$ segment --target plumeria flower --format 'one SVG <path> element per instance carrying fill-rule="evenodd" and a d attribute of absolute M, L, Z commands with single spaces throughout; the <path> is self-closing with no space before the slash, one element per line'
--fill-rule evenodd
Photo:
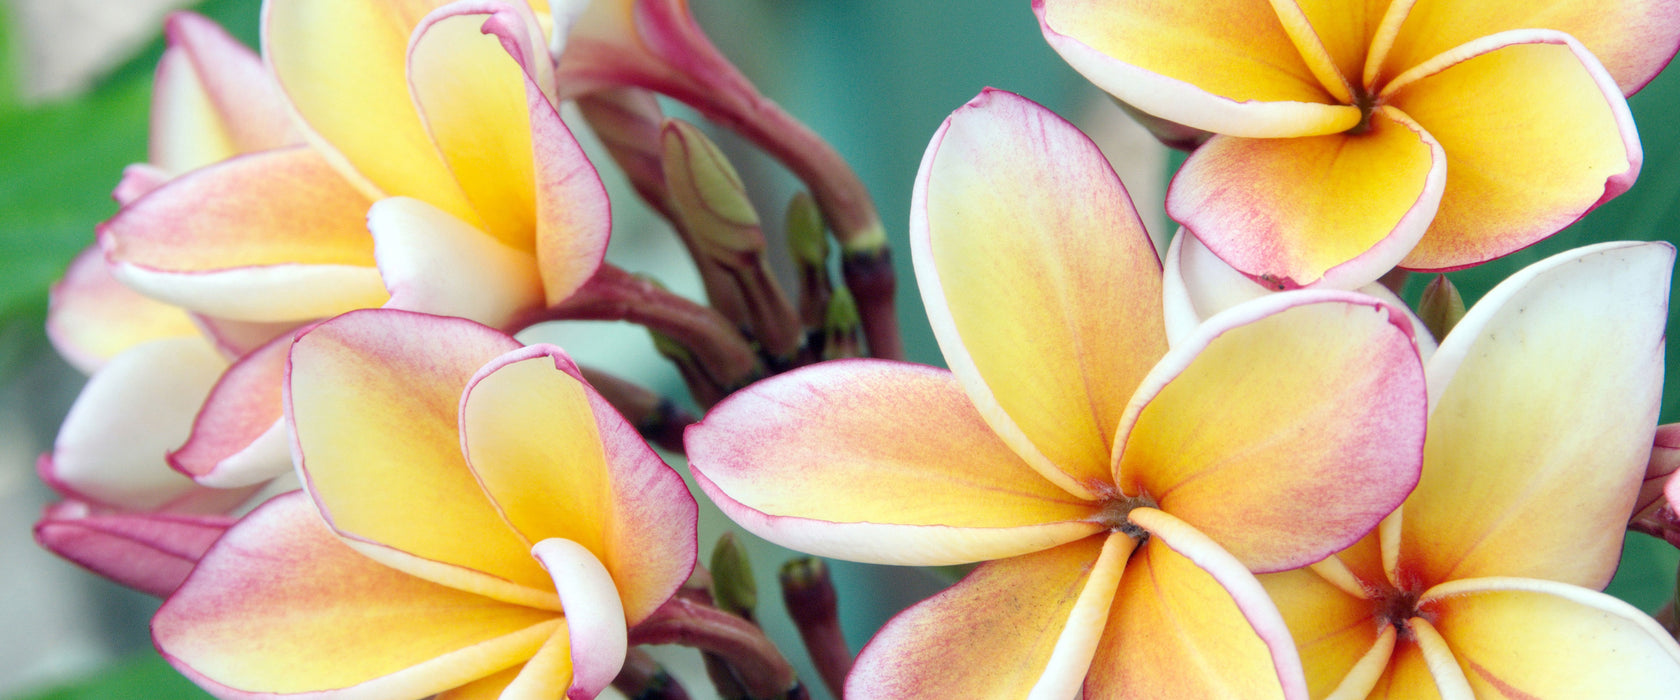
<path fill-rule="evenodd" d="M 1045 37 L 1072 66 L 1124 103 L 1153 117 L 1216 134 L 1190 156 L 1169 190 L 1166 209 L 1228 264 L 1275 289 L 1322 284 L 1349 289 L 1373 280 L 1396 265 L 1415 270 L 1451 270 L 1499 257 L 1545 238 L 1632 185 L 1643 155 L 1624 97 L 1645 85 L 1680 48 L 1680 9 L 1659 0 L 1616 3 L 1455 0 L 1439 2 L 1145 2 L 1137 0 L 1033 0 Z"/>
<path fill-rule="evenodd" d="M 1193 338 L 1168 351 L 1162 317 L 1161 267 L 1122 186 L 1093 144 L 1069 124 L 1013 93 L 988 91 L 950 117 L 929 146 L 913 195 L 913 263 L 949 371 L 875 359 L 818 364 L 753 385 L 726 400 L 686 436 L 696 480 L 733 520 L 770 541 L 815 554 L 877 563 L 931 565 L 985 562 L 958 585 L 896 617 L 864 650 L 846 688 L 855 697 L 1074 697 L 1083 685 L 1086 697 L 1206 697 L 1239 690 L 1244 697 L 1306 697 L 1292 641 L 1249 570 L 1276 571 L 1314 561 L 1360 537 L 1408 493 L 1419 465 L 1425 405 L 1421 368 L 1403 315 L 1377 299 L 1341 292 L 1301 292 L 1267 297 L 1215 318 Z"/>
<path fill-rule="evenodd" d="M 1610 580 L 1622 550 L 1623 533 L 1646 471 L 1661 394 L 1667 296 L 1674 252 L 1661 243 L 1607 243 L 1566 252 L 1526 268 L 1488 293 L 1443 340 L 1427 367 L 1432 409 L 1421 480 L 1416 490 L 1376 533 L 1308 569 L 1262 576 L 1298 641 L 1313 698 L 1668 698 L 1680 684 L 1680 647 L 1655 621 L 1627 604 L 1599 592 Z"/>
<path fill-rule="evenodd" d="M 689 575 L 695 562 L 697 507 L 682 481 L 583 379 L 576 365 L 554 346 L 521 347 L 513 338 L 469 321 L 387 310 L 353 312 L 319 325 L 298 338 L 288 360 L 287 411 L 306 492 L 275 498 L 239 522 L 209 552 L 152 623 L 160 651 L 187 676 L 224 698 L 482 697 L 595 697 L 616 675 L 626 653 L 627 629 L 663 604 Z"/>
<path fill-rule="evenodd" d="M 604 189 L 592 166 L 559 118 L 552 96 L 553 72 L 539 18 L 529 6 L 490 2 L 317 2 L 278 0 L 265 6 L 264 33 L 268 62 L 308 144 L 247 154 L 184 175 L 132 202 L 101 229 L 101 245 L 116 277 L 130 287 L 214 321 L 214 337 L 236 361 L 220 375 L 184 444 L 170 454 L 173 465 L 206 485 L 229 488 L 260 482 L 288 468 L 279 401 L 281 368 L 291 336 L 302 324 L 353 309 L 380 306 L 459 316 L 503 327 L 575 291 L 602 260 L 610 226 Z"/>

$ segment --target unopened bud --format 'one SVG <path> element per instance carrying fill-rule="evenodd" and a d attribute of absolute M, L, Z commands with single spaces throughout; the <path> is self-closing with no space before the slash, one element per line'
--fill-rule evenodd
<path fill-rule="evenodd" d="M 786 232 L 792 257 L 803 266 L 824 267 L 828 254 L 828 240 L 822 215 L 814 200 L 807 192 L 802 191 L 795 194 L 789 202 L 786 215 Z"/>
<path fill-rule="evenodd" d="M 696 127 L 682 120 L 668 119 L 662 129 L 663 169 L 671 199 L 686 228 L 700 244 L 713 253 L 756 254 L 765 248 L 759 217 L 750 202 L 739 174 L 718 147 Z M 739 261 L 719 260 L 726 265 Z"/>
<path fill-rule="evenodd" d="M 1426 286 L 1419 303 L 1418 315 L 1437 340 L 1442 339 L 1462 319 L 1466 312 L 1464 301 L 1456 288 L 1445 275 L 1439 275 Z"/>
<path fill-rule="evenodd" d="M 752 621 L 757 602 L 757 591 L 748 554 L 732 532 L 726 532 L 719 539 L 714 547 L 710 561 L 712 579 L 711 588 L 713 598 L 718 608 Z"/>
<path fill-rule="evenodd" d="M 823 331 L 824 341 L 820 356 L 823 361 L 861 356 L 861 318 L 854 300 L 849 291 L 843 286 L 834 289 L 826 310 Z"/>

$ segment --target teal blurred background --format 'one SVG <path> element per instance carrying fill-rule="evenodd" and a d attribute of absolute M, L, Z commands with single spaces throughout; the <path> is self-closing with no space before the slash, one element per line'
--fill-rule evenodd
<path fill-rule="evenodd" d="M 144 160 L 150 77 L 163 43 L 155 34 L 84 91 L 42 102 L 23 99 L 32 82 L 32 49 L 77 40 L 73 28 L 23 25 L 25 0 L 9 0 L 0 13 L 0 698 L 203 698 L 152 655 L 145 622 L 155 602 L 105 583 L 35 549 L 27 529 L 51 494 L 32 476 L 33 457 L 48 446 L 82 378 L 55 357 L 42 332 L 47 287 L 76 252 L 91 243 L 93 227 L 116 209 L 108 196 L 124 165 Z M 853 164 L 873 192 L 897 251 L 900 314 L 912 360 L 942 364 L 913 284 L 904 238 L 911 184 L 928 139 L 947 115 L 988 85 L 1020 92 L 1096 133 L 1146 213 L 1155 210 L 1171 163 L 1161 150 L 1139 140 L 1119 112 L 1045 46 L 1026 0 L 693 0 L 694 10 L 715 40 L 765 92 L 823 135 Z M 1680 195 L 1680 77 L 1670 70 L 1631 101 L 1644 140 L 1645 171 L 1635 188 L 1560 235 L 1508 259 L 1450 276 L 1471 302 L 1514 270 L 1556 252 L 1604 239 L 1676 240 Z M 931 575 L 840 563 L 833 566 L 841 584 L 847 634 L 856 650 L 892 612 L 940 587 Z M 1652 539 L 1633 534 L 1612 592 L 1650 612 L 1671 594 L 1680 553 Z M 672 263 L 671 240 L 626 197 L 619 197 L 613 259 L 628 268 L 671 275 L 676 289 L 692 282 Z M 724 135 L 719 139 L 734 152 L 767 221 L 775 221 L 794 185 L 775 165 Z M 659 365 L 635 329 L 554 330 L 566 341 L 583 338 L 605 354 L 618 354 L 622 343 L 650 363 L 644 381 L 680 394 L 675 375 Z M 794 658 L 802 657 L 772 591 L 774 571 L 786 554 L 765 545 L 755 549 L 767 625 Z M 258 0 L 214 0 L 194 6 L 254 45 Z M 1665 393 L 1663 422 L 1680 419 L 1680 395 Z M 715 516 L 702 526 L 704 548 L 727 526 Z M 1426 280 L 1415 276 L 1409 290 L 1414 297 Z"/>

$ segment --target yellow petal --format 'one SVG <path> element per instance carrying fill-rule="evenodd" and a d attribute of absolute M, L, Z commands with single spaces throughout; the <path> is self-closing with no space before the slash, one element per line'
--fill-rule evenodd
<path fill-rule="evenodd" d="M 1400 502 L 1417 478 L 1426 407 L 1422 370 L 1405 316 L 1376 299 L 1348 293 L 1303 291 L 1271 295 L 1230 309 L 1205 323 L 1197 337 L 1174 348 L 1145 382 L 1127 415 L 1128 439 L 1115 457 L 1117 478 L 1124 493 L 1148 495 L 1163 510 L 1194 525 L 1256 571 L 1277 571 L 1314 562 L 1360 539 Z"/>
<path fill-rule="evenodd" d="M 1135 543 L 1126 535 L 1116 533 L 1101 537 L 1092 537 L 1041 552 L 984 564 L 956 585 L 895 617 L 864 649 L 846 683 L 847 697 L 1034 698 L 1065 698 L 1074 696 L 1107 617 L 1118 580 Z"/>
<path fill-rule="evenodd" d="M 1442 695 L 1416 642 L 1404 641 L 1397 645 L 1386 671 L 1369 696 L 1369 700 L 1442 700 Z"/>
<path fill-rule="evenodd" d="M 1390 5 L 1390 0 L 1272 0 L 1281 18 L 1288 18 L 1294 8 L 1299 8 L 1300 16 L 1308 22 L 1314 38 L 1320 42 L 1341 78 L 1354 87 L 1361 85 L 1369 48 Z M 1291 27 L 1292 38 L 1300 30 Z M 1296 39 L 1297 46 L 1301 45 L 1301 39 Z"/>
<path fill-rule="evenodd" d="M 505 522 L 468 469 L 457 430 L 457 415 L 462 393 L 479 366 L 518 346 L 515 340 L 468 321 L 378 309 L 352 313 L 327 322 L 302 335 L 294 345 L 287 373 L 286 401 L 301 472 L 333 528 L 351 539 L 378 544 L 419 558 L 470 569 L 528 589 L 552 591 L 552 580 L 529 555 L 528 546 Z"/>
<path fill-rule="evenodd" d="M 1259 580 L 1278 607 L 1298 646 L 1311 697 L 1325 698 L 1333 691 L 1342 690 L 1349 696 L 1363 700 L 1385 667 L 1396 637 L 1391 628 L 1377 620 L 1377 602 L 1350 593 L 1330 583 L 1312 570 L 1305 568 L 1282 573 L 1261 575 Z M 1380 651 L 1370 663 L 1375 669 L 1361 669 L 1362 661 Z M 1350 672 L 1364 671 L 1351 680 Z"/>
<path fill-rule="evenodd" d="M 346 166 L 347 175 L 364 178 L 370 195 L 411 196 L 430 203 L 474 225 L 483 225 L 436 150 L 413 104 L 406 75 L 406 58 L 411 34 L 428 12 L 445 4 L 444 0 L 292 0 L 265 4 L 262 33 L 264 55 L 309 132 L 310 141 Z"/>
<path fill-rule="evenodd" d="M 1587 0 L 1417 0 L 1406 17 L 1388 60 L 1386 73 L 1391 77 L 1440 53 L 1483 36 L 1516 29 L 1548 29 L 1570 34 L 1586 46 L 1610 71 L 1623 94 L 1632 94 L 1658 73 L 1680 47 L 1680 10 L 1661 0 L 1623 0 L 1609 4 Z"/>
<path fill-rule="evenodd" d="M 694 529 L 697 507 L 680 476 L 666 465 L 610 405 L 583 382 L 575 364 L 558 348 L 540 345 L 517 350 L 489 362 L 469 383 L 462 406 L 463 447 L 474 474 L 510 524 L 531 544 L 559 537 L 585 546 L 611 571 L 628 618 L 636 622 L 665 601 L 692 572 L 696 548 Z"/>
<path fill-rule="evenodd" d="M 1385 100 L 1410 116 L 1441 144 L 1448 158 L 1446 188 L 1433 224 L 1402 265 L 1412 269 L 1453 269 L 1483 262 L 1527 246 L 1574 222 L 1586 212 L 1626 190 L 1638 174 L 1643 157 L 1638 137 L 1625 101 L 1604 69 L 1570 37 L 1555 32 L 1515 31 L 1482 39 L 1430 60 L 1385 88 Z"/>
<path fill-rule="evenodd" d="M 919 173 L 912 203 L 912 255 L 925 304 L 945 357 L 990 425 L 1035 468 L 1069 492 L 1083 495 L 1105 489 L 1112 442 L 1128 397 L 1165 347 L 1160 263 L 1122 185 L 1093 143 L 1061 118 L 1014 94 L 991 89 L 954 113 L 932 140 Z"/>
<path fill-rule="evenodd" d="M 873 360 L 849 360 L 818 364 L 756 383 L 720 403 L 685 437 L 695 480 L 732 519 L 764 538 L 803 551 L 856 560 L 909 564 L 962 563 L 1013 556 L 1079 540 L 1103 529 L 1095 520 L 1100 508 L 1058 489 L 1026 465 L 986 426 L 950 373 L 917 365 Z"/>
<path fill-rule="evenodd" d="M 152 621 L 153 636 L 163 654 L 192 679 L 228 698 L 352 689 L 362 697 L 419 697 L 458 686 L 528 660 L 562 622 L 552 612 L 519 607 L 434 584 L 373 562 L 341 543 L 321 522 L 308 498 L 296 493 L 268 502 L 224 536 Z"/>
<path fill-rule="evenodd" d="M 1406 257 L 1429 227 L 1449 181 L 1449 152 L 1407 116 L 1385 106 L 1372 113 L 1369 132 L 1288 139 L 1213 138 L 1191 156 L 1169 188 L 1166 210 L 1227 263 L 1274 290 L 1321 284 L 1349 290 L 1373 281 Z"/>
<path fill-rule="evenodd" d="M 1446 338 L 1427 369 L 1436 406 L 1431 416 L 1422 480 L 1403 508 L 1400 564 L 1429 583 L 1481 576 L 1521 576 L 1557 580 L 1595 588 L 1607 583 L 1620 555 L 1622 534 L 1647 465 L 1660 399 L 1667 295 L 1674 250 L 1665 244 L 1608 243 L 1563 253 L 1524 269 L 1486 295 Z"/>
<path fill-rule="evenodd" d="M 1425 593 L 1419 603 L 1420 610 L 1435 617 L 1435 626 L 1451 648 L 1477 698 L 1572 697 L 1659 698 L 1680 688 L 1680 645 L 1655 621 L 1624 602 L 1595 591 L 1559 583 L 1527 579 L 1467 579 L 1440 586 Z"/>
<path fill-rule="evenodd" d="M 212 21 L 189 11 L 170 14 L 164 27 L 169 46 L 159 63 L 153 94 L 149 161 L 171 174 L 179 174 L 240 154 L 275 148 L 302 142 L 291 125 L 291 115 L 278 85 L 268 73 L 257 55 Z"/>
<path fill-rule="evenodd" d="M 1333 94 L 1325 90 L 1299 53 L 1271 5 L 1260 0 L 1242 0 L 1238 2 L 1143 0 L 1034 0 L 1034 7 L 1047 40 L 1075 69 L 1125 103 L 1166 120 L 1217 133 L 1254 137 L 1301 136 L 1334 133 L 1351 127 L 1359 121 L 1358 109 L 1337 104 Z"/>
<path fill-rule="evenodd" d="M 170 337 L 194 336 L 199 334 L 190 316 L 180 308 L 148 298 L 124 286 L 113 277 L 97 247 L 90 247 L 76 257 L 50 291 L 46 333 L 60 355 L 84 373 L 91 374 L 120 352 L 146 341 Z"/>

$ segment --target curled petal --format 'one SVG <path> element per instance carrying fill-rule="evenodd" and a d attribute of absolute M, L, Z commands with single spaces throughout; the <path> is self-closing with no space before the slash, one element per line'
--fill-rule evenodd
<path fill-rule="evenodd" d="M 512 605 L 442 586 L 381 565 L 346 546 L 321 521 L 308 497 L 297 493 L 275 499 L 249 515 L 212 547 L 187 581 L 160 609 L 151 626 L 159 651 L 182 673 L 223 698 L 321 698 L 420 697 L 463 685 L 531 658 L 562 622 L 551 612 Z"/>
<path fill-rule="evenodd" d="M 168 466 L 164 455 L 185 438 L 197 411 L 227 363 L 200 336 L 153 340 L 123 352 L 90 378 L 68 413 L 56 439 L 50 461 L 51 480 L 92 501 L 135 510 L 159 509 L 195 489 L 191 482 Z"/>
<path fill-rule="evenodd" d="M 1449 270 L 1476 264 L 1531 245 L 1570 224 L 1595 207 L 1627 190 L 1641 169 L 1642 151 L 1630 111 L 1611 77 L 1590 53 L 1568 35 L 1542 31 L 1513 31 L 1480 39 L 1440 55 L 1399 77 L 1384 89 L 1385 100 L 1418 122 L 1446 150 L 1448 178 L 1438 211 L 1428 233 L 1400 265 L 1413 270 Z"/>
<path fill-rule="evenodd" d="M 486 364 L 470 381 L 461 400 L 461 448 L 480 484 L 510 525 L 530 543 L 561 537 L 593 551 L 610 572 L 625 611 L 620 616 L 636 623 L 665 601 L 690 576 L 695 560 L 697 507 L 680 476 L 668 467 L 614 409 L 582 379 L 580 370 L 558 347 L 538 345 L 512 351 Z"/>
<path fill-rule="evenodd" d="M 1594 588 L 1606 585 L 1620 555 L 1622 534 L 1648 464 L 1660 399 L 1668 289 L 1675 251 L 1663 243 L 1606 243 L 1563 253 L 1526 268 L 1486 294 L 1445 339 L 1427 368 L 1433 405 L 1422 480 L 1403 508 L 1400 563 L 1432 582 L 1495 575 L 1551 579 Z"/>
<path fill-rule="evenodd" d="M 1307 291 L 1272 295 L 1228 310 L 1205 324 L 1197 337 L 1174 348 L 1139 389 L 1123 426 L 1127 441 L 1115 455 L 1116 478 L 1125 494 L 1146 494 L 1168 512 L 1192 524 L 1257 571 L 1278 571 L 1316 561 L 1359 540 L 1402 501 L 1417 479 L 1425 426 L 1425 384 L 1409 321 L 1401 312 L 1374 298 L 1348 293 Z"/>
<path fill-rule="evenodd" d="M 1274 290 L 1319 285 L 1349 290 L 1374 281 L 1406 257 L 1430 226 L 1447 185 L 1451 151 L 1404 113 L 1387 106 L 1371 113 L 1368 132 L 1289 139 L 1251 139 L 1217 136 L 1192 154 L 1170 186 L 1166 210 L 1228 264 Z"/>
<path fill-rule="evenodd" d="M 551 580 L 528 554 L 529 545 L 507 526 L 465 464 L 456 427 L 461 394 L 478 367 L 519 345 L 513 339 L 469 321 L 387 310 L 367 310 L 336 317 L 301 335 L 292 348 L 284 397 L 301 473 L 331 527 L 351 540 L 382 546 L 381 558 L 399 554 L 473 571 L 527 589 L 548 590 Z M 436 569 L 414 560 L 415 570 L 418 576 Z"/>
<path fill-rule="evenodd" d="M 101 253 L 94 247 L 85 250 L 71 262 L 63 277 L 51 287 L 45 332 L 62 357 L 85 373 L 91 374 L 120 352 L 148 340 L 198 335 L 191 317 L 179 308 L 150 299 L 124 286 L 112 276 Z"/>
<path fill-rule="evenodd" d="M 935 136 L 924 157 L 912 199 L 912 257 L 933 328 L 947 361 L 988 423 L 1034 468 L 1071 493 L 1087 496 L 1102 490 L 1115 429 L 1131 391 L 1165 349 L 1159 261 L 1121 183 L 1093 143 L 1069 124 L 1043 108 L 1012 93 L 990 89 L 953 114 Z"/>
<path fill-rule="evenodd" d="M 1089 665 L 1126 562 L 1136 544 L 1128 535 L 1113 533 L 1072 542 L 1041 552 L 983 564 L 960 583 L 896 616 L 862 651 L 845 687 L 847 697 L 1016 698 L 1072 698 Z"/>
<path fill-rule="evenodd" d="M 575 542 L 551 537 L 535 544 L 532 553 L 550 573 L 566 616 L 566 628 L 570 648 L 562 651 L 571 680 L 565 692 L 571 700 L 590 700 L 610 684 L 624 664 L 628 648 L 628 634 L 624 608 L 613 577 L 592 551 Z M 528 666 L 521 679 L 536 670 Z M 543 673 L 550 678 L 559 674 Z M 544 659 L 540 653 L 534 661 Z"/>
<path fill-rule="evenodd" d="M 1257 580 L 1241 563 L 1193 527 L 1162 511 L 1141 507 L 1131 512 L 1132 522 L 1150 533 L 1149 541 L 1132 558 L 1122 579 L 1085 691 L 1087 697 L 1154 699 L 1227 697 L 1307 699 L 1301 663 L 1287 625 Z"/>
<path fill-rule="evenodd" d="M 224 372 L 208 395 L 194 422 L 186 442 L 169 454 L 170 465 L 207 486 L 229 488 L 254 484 L 290 472 L 292 461 L 282 419 L 282 390 L 286 357 L 295 334 L 281 336 L 236 361 Z"/>
<path fill-rule="evenodd" d="M 688 429 L 685 440 L 696 481 L 730 518 L 761 537 L 806 552 L 860 561 L 922 565 L 972 562 L 1018 555 L 1081 539 L 1103 529 L 1094 521 L 1099 507 L 1064 492 L 1032 470 L 989 429 L 948 372 L 916 365 L 876 360 L 843 360 L 807 367 L 753 384 L 714 407 L 703 422 Z"/>
<path fill-rule="evenodd" d="M 1047 41 L 1078 71 L 1122 101 L 1152 115 L 1211 132 L 1248 137 L 1289 137 L 1328 134 L 1349 129 L 1359 122 L 1358 109 L 1337 104 L 1307 65 L 1269 3 L 1253 0 L 1238 2 L 1106 2 L 1099 0 L 1034 0 L 1033 7 Z"/>
<path fill-rule="evenodd" d="M 198 516 L 168 513 L 99 513 L 82 502 L 66 501 L 49 507 L 33 529 L 37 543 L 58 555 L 122 585 L 159 597 L 166 597 L 176 590 L 207 550 L 233 523 L 233 519 L 223 516 Z"/>
<path fill-rule="evenodd" d="M 543 305 L 543 290 L 534 255 L 508 246 L 423 201 L 398 196 L 375 203 L 368 213 L 368 228 L 374 238 L 379 272 L 391 296 L 385 307 L 465 318 L 496 327 L 506 326 L 516 318 Z"/>
<path fill-rule="evenodd" d="M 100 244 L 118 279 L 149 296 L 213 316 L 249 321 L 301 321 L 380 304 L 386 296 L 373 265 L 373 246 L 364 224 L 369 201 L 345 182 L 317 154 L 304 146 L 238 157 L 182 176 L 130 204 L 99 228 Z"/>
<path fill-rule="evenodd" d="M 1522 696 L 1657 698 L 1680 687 L 1680 645 L 1656 622 L 1628 604 L 1596 591 L 1549 581 L 1509 578 L 1457 580 L 1428 590 L 1419 600 L 1419 608 L 1436 618 L 1435 624 L 1478 697 Z"/>

